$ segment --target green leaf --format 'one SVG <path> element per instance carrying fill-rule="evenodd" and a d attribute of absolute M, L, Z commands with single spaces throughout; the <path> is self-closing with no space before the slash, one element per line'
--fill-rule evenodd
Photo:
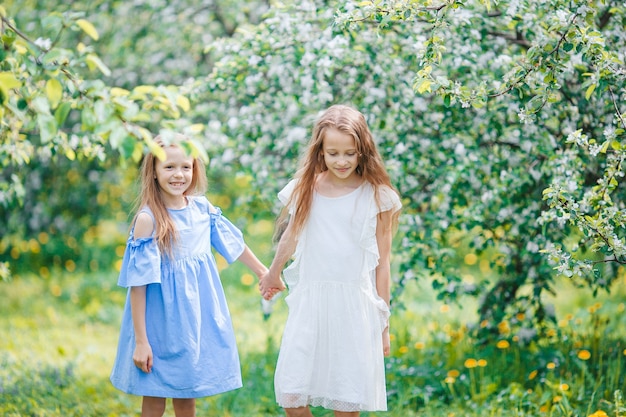
<path fill-rule="evenodd" d="M 97 55 L 93 54 L 88 54 L 86 57 L 86 62 L 90 70 L 99 69 L 102 74 L 106 76 L 110 76 L 111 72 L 109 68 L 103 63 Z"/>
<path fill-rule="evenodd" d="M 63 95 L 63 89 L 61 83 L 57 79 L 53 78 L 46 81 L 46 94 L 50 103 L 50 108 L 56 108 L 61 100 Z"/>
<path fill-rule="evenodd" d="M 188 140 L 183 143 L 193 157 L 202 159 L 205 164 L 209 164 L 209 157 L 204 148 L 201 144 L 194 140 Z"/>
<path fill-rule="evenodd" d="M 585 96 L 586 99 L 589 100 L 595 89 L 597 85 L 597 84 L 594 83 L 589 86 L 586 91 Z"/>
<path fill-rule="evenodd" d="M 54 115 L 56 121 L 58 126 L 62 126 L 67 118 L 71 109 L 71 104 L 68 102 L 62 102 L 57 108 Z"/>
<path fill-rule="evenodd" d="M 184 112 L 188 112 L 190 109 L 190 102 L 188 98 L 182 95 L 179 95 L 176 99 L 176 103 Z"/>
<path fill-rule="evenodd" d="M 13 73 L 9 72 L 0 72 L 0 89 L 2 89 L 4 93 L 5 97 L 8 97 L 8 90 L 21 87 L 22 83 L 17 79 Z"/>
<path fill-rule="evenodd" d="M 605 141 L 602 146 L 600 150 L 601 153 L 606 153 L 610 144 L 609 141 Z"/>
<path fill-rule="evenodd" d="M 417 89 L 418 93 L 422 94 L 426 92 L 426 91 L 431 92 L 431 81 L 426 79 L 422 79 L 424 80 L 420 80 L 417 84 Z"/>
<path fill-rule="evenodd" d="M 99 39 L 99 35 L 98 32 L 92 23 L 84 19 L 80 19 L 76 21 L 76 23 L 85 33 L 93 39 L 97 41 Z"/>

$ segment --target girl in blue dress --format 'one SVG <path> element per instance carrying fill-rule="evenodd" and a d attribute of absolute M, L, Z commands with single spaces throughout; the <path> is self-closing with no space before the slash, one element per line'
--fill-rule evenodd
<path fill-rule="evenodd" d="M 163 161 L 150 154 L 145 157 L 141 170 L 141 194 L 123 260 L 118 285 L 129 288 L 121 328 L 116 359 L 111 375 L 111 383 L 123 392 L 143 396 L 142 417 L 163 416 L 167 398 L 171 398 L 176 417 L 195 416 L 195 398 L 213 395 L 240 388 L 242 384 L 239 359 L 232 324 L 212 247 L 230 263 L 239 260 L 260 277 L 268 270 L 246 245 L 241 232 L 204 197 L 207 181 L 204 164 L 200 160 L 189 155 L 177 144 L 165 145 L 160 142 L 166 157 Z"/>

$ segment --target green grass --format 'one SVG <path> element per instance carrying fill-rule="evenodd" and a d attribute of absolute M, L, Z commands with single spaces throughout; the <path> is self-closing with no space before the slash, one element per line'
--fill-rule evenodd
<path fill-rule="evenodd" d="M 390 412 L 384 413 L 362 413 L 366 416 L 486 417 L 490 416 L 587 416 L 601 409 L 612 417 L 625 415 L 621 401 L 614 393 L 626 392 L 626 326 L 624 278 L 613 294 L 594 299 L 584 291 L 565 285 L 558 289 L 559 297 L 553 299 L 560 322 L 553 328 L 554 336 L 541 343 L 522 344 L 504 330 L 501 339 L 508 343 L 479 345 L 467 327 L 475 320 L 471 304 L 462 309 L 436 302 L 426 284 L 410 285 L 402 297 L 407 309 L 394 311 L 392 317 L 393 353 L 386 363 Z M 139 414 L 141 399 L 116 391 L 107 380 L 114 358 L 125 291 L 116 287 L 117 273 L 79 274 L 56 272 L 47 279 L 31 276 L 14 277 L 14 281 L 0 284 L 0 416 L 130 416 Z M 273 374 L 286 308 L 281 298 L 269 320 L 264 321 L 255 282 L 251 284 L 248 272 L 242 265 L 234 264 L 224 270 L 223 276 L 241 354 L 244 388 L 198 401 L 198 415 L 241 416 L 282 416 L 273 396 Z M 332 416 L 327 410 L 314 409 L 314 416 Z M 170 404 L 165 415 L 174 416 Z"/>

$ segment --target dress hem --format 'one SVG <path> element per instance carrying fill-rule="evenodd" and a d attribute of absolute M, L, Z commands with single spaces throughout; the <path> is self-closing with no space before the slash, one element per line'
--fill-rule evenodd
<path fill-rule="evenodd" d="M 196 391 L 198 390 L 178 390 L 174 392 L 170 391 L 152 390 L 128 389 L 121 386 L 111 379 L 112 385 L 117 389 L 129 395 L 146 396 L 164 398 L 178 398 L 182 399 L 207 397 L 220 394 L 242 388 L 243 384 L 242 383 L 236 384 L 230 387 L 226 387 L 218 389 L 204 390 Z"/>

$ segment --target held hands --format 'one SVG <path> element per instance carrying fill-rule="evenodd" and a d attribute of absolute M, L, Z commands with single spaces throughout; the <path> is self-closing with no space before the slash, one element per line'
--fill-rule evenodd
<path fill-rule="evenodd" d="M 153 355 L 151 347 L 149 343 L 137 343 L 133 355 L 133 360 L 135 365 L 145 373 L 150 373 L 153 365 Z"/>
<path fill-rule="evenodd" d="M 286 287 L 279 274 L 272 273 L 271 269 L 259 278 L 259 289 L 262 295 L 265 300 L 269 300 L 277 293 L 286 289 Z"/>

